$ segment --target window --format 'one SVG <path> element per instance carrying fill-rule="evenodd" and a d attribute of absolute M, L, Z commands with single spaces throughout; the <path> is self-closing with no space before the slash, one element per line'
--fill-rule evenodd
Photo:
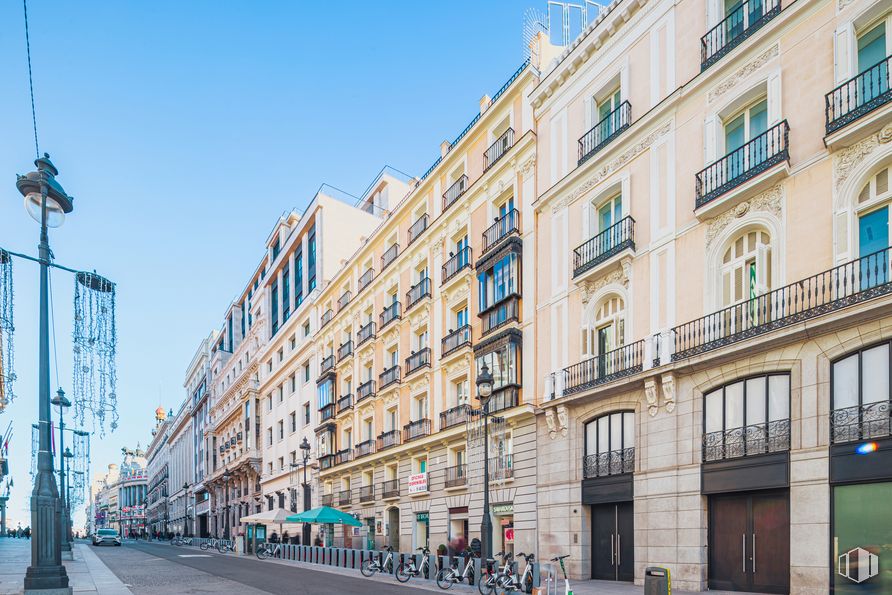
<path fill-rule="evenodd" d="M 457 310 L 454 311 L 455 329 L 458 329 L 469 324 L 468 311 L 467 303 Z"/>
<path fill-rule="evenodd" d="M 347 449 L 352 448 L 353 444 L 352 443 L 352 429 L 348 428 L 343 431 L 343 449 Z"/>
<path fill-rule="evenodd" d="M 315 225 L 310 230 L 308 234 L 308 292 L 312 292 L 316 286 L 316 246 Z"/>
<path fill-rule="evenodd" d="M 284 422 L 280 420 L 278 423 L 278 439 L 283 441 L 284 437 Z"/>
<path fill-rule="evenodd" d="M 272 411 L 273 407 L 273 401 L 271 393 L 267 398 L 267 409 L 268 411 Z"/>
<path fill-rule="evenodd" d="M 453 400 L 454 406 L 466 405 L 469 401 L 469 383 L 467 377 L 452 383 L 453 393 Z"/>
<path fill-rule="evenodd" d="M 478 275 L 480 302 L 479 307 L 480 311 L 484 311 L 495 304 L 516 293 L 519 286 L 519 259 L 516 253 L 512 252 L 499 259 L 491 268 L 482 272 Z"/>
<path fill-rule="evenodd" d="M 303 334 L 304 338 L 306 338 L 310 336 L 310 322 L 308 321 L 304 323 L 303 330 Z"/>
<path fill-rule="evenodd" d="M 618 412 L 601 416 L 585 424 L 585 444 L 584 477 L 589 478 L 634 472 L 635 425 L 634 412 Z"/>
<path fill-rule="evenodd" d="M 291 451 L 290 454 L 290 465 L 294 466 L 297 462 L 297 455 L 296 451 Z"/>
<path fill-rule="evenodd" d="M 292 373 L 290 376 L 290 391 L 292 394 L 297 391 L 296 390 L 297 385 L 296 384 L 296 374 Z"/>
<path fill-rule="evenodd" d="M 368 417 L 363 421 L 363 425 L 365 432 L 365 436 L 368 441 L 374 438 L 374 426 L 372 417 Z"/>
<path fill-rule="evenodd" d="M 885 343 L 863 349 L 833 362 L 831 372 L 832 413 L 831 418 L 831 441 L 837 443 L 889 436 L 891 422 L 889 413 L 890 397 L 890 343 Z"/>
<path fill-rule="evenodd" d="M 426 394 L 415 398 L 414 400 L 415 418 L 416 421 L 426 419 L 428 418 L 428 399 Z"/>
<path fill-rule="evenodd" d="M 268 373 L 271 373 L 273 369 L 273 363 L 272 359 L 271 359 L 267 361 L 267 369 Z"/>
<path fill-rule="evenodd" d="M 885 21 L 868 28 L 857 37 L 857 68 L 859 73 L 864 72 L 884 60 L 889 54 L 889 49 L 887 45 L 886 23 Z M 888 85 L 888 76 L 879 76 Z"/>
<path fill-rule="evenodd" d="M 591 357 L 605 354 L 624 345 L 625 334 L 624 321 L 624 300 L 619 296 L 614 294 L 606 297 L 599 302 L 593 314 L 587 315 L 582 330 L 582 349 L 584 357 Z"/>
<path fill-rule="evenodd" d="M 429 337 L 429 333 L 426 327 L 420 331 L 416 333 L 415 338 L 416 350 L 420 350 L 419 351 L 428 347 Z"/>
<path fill-rule="evenodd" d="M 285 467 L 284 461 L 284 457 L 279 457 L 278 461 L 279 465 L 279 471 L 284 470 L 284 465 Z M 281 495 L 280 498 L 281 500 Z"/>
<path fill-rule="evenodd" d="M 302 304 L 303 300 L 303 258 L 302 249 L 298 249 L 295 255 L 295 309 Z"/>
<path fill-rule="evenodd" d="M 277 238 L 274 243 L 272 247 L 272 259 L 275 260 L 279 254 L 280 252 L 280 242 L 278 238 Z"/>
<path fill-rule="evenodd" d="M 329 378 L 317 386 L 318 409 L 322 409 L 327 406 L 333 404 L 334 392 L 334 379 Z"/>
<path fill-rule="evenodd" d="M 277 389 L 278 395 L 278 403 L 282 403 L 284 399 L 284 389 L 283 385 L 279 385 Z"/>
<path fill-rule="evenodd" d="M 296 339 L 294 335 L 292 335 L 289 340 L 289 349 L 293 351 L 296 347 Z"/>
<path fill-rule="evenodd" d="M 386 410 L 384 418 L 385 420 L 385 432 L 396 430 L 399 428 L 399 424 L 398 411 L 396 407 L 391 407 L 390 409 Z"/>
<path fill-rule="evenodd" d="M 310 366 L 308 361 L 304 365 L 304 383 L 308 383 L 310 380 Z"/>
<path fill-rule="evenodd" d="M 310 416 L 311 415 L 310 408 L 310 404 L 305 402 L 304 407 L 304 423 L 305 425 L 309 425 L 311 421 Z"/>
<path fill-rule="evenodd" d="M 283 283 L 282 294 L 283 322 L 288 320 L 290 312 L 290 270 L 287 263 L 283 269 L 282 276 Z"/>
<path fill-rule="evenodd" d="M 296 414 L 295 412 L 291 412 L 290 417 L 290 432 L 293 432 L 292 433 L 297 431 L 297 419 Z"/>
<path fill-rule="evenodd" d="M 608 92 L 599 102 L 596 98 L 592 103 L 596 110 L 592 122 L 599 123 L 602 129 L 600 132 L 600 138 L 605 139 L 613 134 L 617 128 L 617 118 L 613 118 L 609 117 L 615 110 L 619 108 L 621 101 L 620 87 L 615 87 L 612 91 Z"/>
<path fill-rule="evenodd" d="M 273 442 L 273 431 L 271 427 L 267 429 L 267 442 L 268 446 L 272 446 Z"/>
<path fill-rule="evenodd" d="M 734 154 L 727 162 L 728 172 L 725 179 L 732 180 L 760 163 L 774 154 L 774 149 L 768 147 L 769 137 L 761 137 L 761 141 L 751 144 L 744 150 L 743 147 L 767 131 L 768 127 L 768 106 L 767 99 L 763 98 L 724 121 L 724 133 L 725 153 L 729 155 Z"/>
<path fill-rule="evenodd" d="M 888 278 L 888 258 L 884 253 L 868 259 L 871 254 L 886 250 L 889 246 L 889 204 L 892 199 L 889 182 L 890 168 L 885 167 L 872 176 L 862 188 L 858 196 L 858 241 L 859 257 L 866 260 L 861 263 L 862 275 L 862 288 L 878 285 L 886 282 Z"/>
<path fill-rule="evenodd" d="M 271 306 L 270 313 L 272 328 L 272 335 L 275 335 L 279 327 L 279 318 L 278 314 L 279 310 L 279 304 L 278 285 L 277 281 L 274 281 L 271 288 Z"/>
<path fill-rule="evenodd" d="M 428 457 L 424 456 L 413 458 L 413 473 L 427 473 L 427 458 Z"/>
<path fill-rule="evenodd" d="M 738 236 L 725 251 L 721 265 L 722 293 L 722 306 L 726 307 L 753 299 L 769 291 L 771 278 L 770 235 L 765 230 L 753 230 Z"/>
<path fill-rule="evenodd" d="M 591 204 L 593 216 L 589 216 L 589 238 L 599 237 L 603 242 L 595 248 L 598 253 L 603 253 L 622 241 L 619 233 L 605 234 L 623 218 L 623 202 L 621 193 L 618 193 L 605 200 Z"/>
<path fill-rule="evenodd" d="M 281 348 L 277 351 L 278 363 L 280 363 L 282 362 L 284 357 L 284 353 L 283 348 Z"/>
<path fill-rule="evenodd" d="M 513 342 L 509 342 L 508 344 L 494 351 L 479 357 L 476 360 L 478 374 L 484 363 L 488 366 L 489 370 L 493 377 L 493 390 L 495 391 L 510 385 L 518 385 L 520 379 L 518 367 L 519 360 L 518 345 Z"/>

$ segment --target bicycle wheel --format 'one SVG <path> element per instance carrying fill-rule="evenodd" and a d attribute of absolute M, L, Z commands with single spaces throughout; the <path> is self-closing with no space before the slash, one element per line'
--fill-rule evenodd
<path fill-rule="evenodd" d="M 491 595 L 493 592 L 494 582 L 492 574 L 485 572 L 481 574 L 480 579 L 477 584 L 478 590 L 481 595 Z"/>
<path fill-rule="evenodd" d="M 411 579 L 412 575 L 409 571 L 410 567 L 403 562 L 398 565 L 396 572 L 396 577 L 399 582 L 404 583 L 408 582 Z"/>
<path fill-rule="evenodd" d="M 362 562 L 360 570 L 365 577 L 370 577 L 374 575 L 377 570 L 373 563 L 371 559 L 367 559 Z"/>
<path fill-rule="evenodd" d="M 269 554 L 266 548 L 258 548 L 256 552 L 257 559 L 264 560 L 269 556 Z"/>
<path fill-rule="evenodd" d="M 452 569 L 442 569 L 437 573 L 436 578 L 436 582 L 438 587 L 444 590 L 450 589 L 454 582 L 454 577 L 455 575 Z"/>

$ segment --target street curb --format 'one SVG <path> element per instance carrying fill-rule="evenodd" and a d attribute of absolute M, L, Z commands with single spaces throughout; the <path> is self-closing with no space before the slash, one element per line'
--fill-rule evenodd
<path fill-rule="evenodd" d="M 127 587 L 101 560 L 86 544 L 74 544 L 78 553 L 86 566 L 96 588 L 96 592 L 102 595 L 132 595 L 132 593 Z"/>

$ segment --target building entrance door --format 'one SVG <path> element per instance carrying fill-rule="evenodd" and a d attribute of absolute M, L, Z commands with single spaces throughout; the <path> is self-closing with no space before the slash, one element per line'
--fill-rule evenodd
<path fill-rule="evenodd" d="M 772 593 L 789 593 L 789 534 L 789 504 L 788 491 L 778 492 L 758 492 L 711 496 L 709 505 L 709 589 Z"/>
<path fill-rule="evenodd" d="M 389 544 L 394 550 L 399 551 L 400 519 L 400 513 L 399 508 L 392 508 L 387 511 L 388 517 L 388 540 Z"/>
<path fill-rule="evenodd" d="M 626 581 L 633 581 L 634 577 L 633 507 L 632 501 L 614 504 L 601 504 L 592 506 L 592 553 L 593 557 L 592 572 L 592 579 Z"/>

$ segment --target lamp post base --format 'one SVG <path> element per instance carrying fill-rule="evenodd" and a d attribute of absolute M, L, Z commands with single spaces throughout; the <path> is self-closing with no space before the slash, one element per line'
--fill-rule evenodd
<path fill-rule="evenodd" d="M 58 514 L 57 510 L 58 500 L 54 494 L 53 473 L 39 472 L 36 481 L 35 491 L 30 500 L 32 515 L 32 565 L 27 568 L 24 580 L 24 593 L 39 593 L 51 595 L 72 593 L 66 569 L 58 556 L 57 527 Z M 50 454 L 41 450 L 38 455 L 40 464 Z"/>

